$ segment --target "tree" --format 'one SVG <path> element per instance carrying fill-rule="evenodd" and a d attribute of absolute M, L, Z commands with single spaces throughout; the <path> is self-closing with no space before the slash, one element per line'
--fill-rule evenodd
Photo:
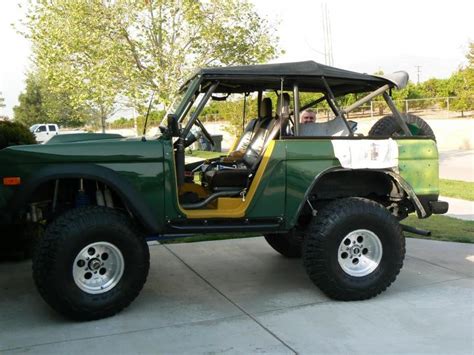
<path fill-rule="evenodd" d="M 46 122 L 46 115 L 44 111 L 42 95 L 39 80 L 35 75 L 28 75 L 26 82 L 26 88 L 25 92 L 21 93 L 19 97 L 19 105 L 13 108 L 15 121 L 17 121 L 27 126 L 30 126 L 36 123 Z"/>
<path fill-rule="evenodd" d="M 4 121 L 0 121 L 0 150 L 12 145 L 18 145 L 35 144 L 36 142 L 35 137 L 28 128 L 19 122 Z"/>
<path fill-rule="evenodd" d="M 454 74 L 453 74 L 449 80 L 451 90 L 456 97 L 451 104 L 451 108 L 457 111 L 461 111 L 461 116 L 464 117 L 464 111 L 474 110 L 474 68 L 467 67 L 459 70 Z"/>
<path fill-rule="evenodd" d="M 243 127 L 247 124 L 249 120 L 257 117 L 257 107 L 258 105 L 256 97 L 248 96 L 244 99 L 244 95 L 238 94 L 234 94 L 225 101 L 212 101 L 201 114 L 208 120 L 210 119 L 215 120 L 222 120 L 226 122 L 226 130 L 233 135 L 239 137 L 243 131 Z M 245 121 L 243 121 L 244 117 L 244 101 L 245 103 Z"/>
<path fill-rule="evenodd" d="M 36 123 L 56 123 L 61 126 L 75 127 L 80 126 L 90 120 L 91 113 L 89 109 L 83 105 L 72 105 L 69 93 L 51 90 L 45 78 L 37 71 L 30 71 L 27 76 L 25 91 L 19 95 L 19 105 L 14 107 L 14 112 L 15 120 L 20 122 L 27 126 L 30 126 Z"/>
<path fill-rule="evenodd" d="M 127 99 L 142 115 L 145 111 L 147 100 L 151 91 L 155 92 L 155 100 L 167 106 L 173 100 L 173 94 L 185 78 L 198 67 L 202 66 L 257 63 L 275 57 L 278 52 L 276 46 L 277 38 L 273 27 L 256 13 L 252 4 L 247 0 L 144 0 L 140 1 L 120 0 L 39 0 L 30 6 L 25 23 L 27 30 L 25 34 L 32 39 L 35 60 L 39 68 L 45 72 L 53 89 L 70 92 L 75 103 L 87 103 L 101 112 L 103 120 L 111 114 L 119 98 Z"/>
<path fill-rule="evenodd" d="M 470 42 L 469 45 L 469 51 L 466 56 L 467 60 L 468 58 L 468 65 L 470 69 L 474 68 L 474 42 Z"/>
<path fill-rule="evenodd" d="M 420 88 L 423 97 L 431 98 L 434 97 L 448 97 L 454 94 L 449 91 L 449 79 L 442 79 L 432 78 L 420 84 Z"/>
<path fill-rule="evenodd" d="M 457 98 L 452 101 L 451 107 L 455 110 L 461 111 L 461 116 L 464 117 L 464 111 L 474 110 L 474 42 L 469 42 L 469 52 L 465 55 L 468 60 L 468 65 L 465 67 L 460 69 L 450 77 L 448 85 L 453 94 Z"/>

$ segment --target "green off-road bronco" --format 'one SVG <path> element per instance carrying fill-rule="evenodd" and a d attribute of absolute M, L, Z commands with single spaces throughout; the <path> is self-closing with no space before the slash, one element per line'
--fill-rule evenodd
<path fill-rule="evenodd" d="M 207 233 L 260 232 L 275 250 L 287 257 L 301 257 L 309 277 L 329 297 L 340 300 L 364 300 L 378 295 L 394 281 L 402 266 L 405 253 L 403 230 L 423 232 L 400 224 L 411 212 L 422 218 L 447 212 L 448 204 L 438 200 L 438 154 L 435 138 L 429 126 L 417 116 L 399 113 L 389 96 L 390 90 L 404 87 L 409 79 L 405 72 L 380 77 L 343 70 L 308 61 L 293 63 L 201 69 L 181 87 L 177 104 L 167 116 L 160 137 L 127 139 L 117 135 L 85 134 L 57 136 L 45 144 L 10 147 L 0 151 L 0 218 L 2 243 L 18 238 L 34 225 L 44 227 L 44 233 L 35 242 L 33 257 L 33 276 L 41 296 L 54 310 L 74 319 L 88 320 L 111 316 L 129 305 L 138 295 L 146 280 L 149 268 L 148 240 Z M 232 100 L 237 94 L 258 103 L 258 115 L 248 121 L 238 144 L 229 155 L 207 161 L 186 163 L 185 149 L 202 136 L 213 142 L 201 121 L 203 109 L 214 100 Z M 378 120 L 367 136 L 357 133 L 356 124 L 346 118 L 348 113 L 381 94 L 393 114 Z M 304 125 L 299 122 L 300 113 L 307 109 L 316 110 L 324 106 L 334 113 Z M 352 93 L 368 93 L 348 108 L 340 108 L 340 98 Z"/>

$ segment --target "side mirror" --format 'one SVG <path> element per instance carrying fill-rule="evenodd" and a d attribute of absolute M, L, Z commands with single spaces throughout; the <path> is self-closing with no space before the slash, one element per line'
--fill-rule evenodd
<path fill-rule="evenodd" d="M 172 137 L 176 137 L 179 136 L 179 130 L 178 117 L 174 114 L 170 114 L 167 116 L 168 130 L 169 132 Z"/>

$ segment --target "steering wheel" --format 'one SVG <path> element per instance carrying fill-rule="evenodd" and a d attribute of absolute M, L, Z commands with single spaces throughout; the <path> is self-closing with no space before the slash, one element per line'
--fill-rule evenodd
<path fill-rule="evenodd" d="M 197 125 L 201 130 L 207 140 L 214 146 L 215 144 L 211 136 L 200 120 L 197 118 L 195 122 Z"/>

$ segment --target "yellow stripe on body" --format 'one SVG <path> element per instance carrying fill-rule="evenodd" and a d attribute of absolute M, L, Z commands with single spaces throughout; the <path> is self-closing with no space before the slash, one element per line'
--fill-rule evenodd
<path fill-rule="evenodd" d="M 276 142 L 272 140 L 265 151 L 261 162 L 259 166 L 244 201 L 243 202 L 241 197 L 231 197 L 218 198 L 218 209 L 212 209 L 186 210 L 179 206 L 182 213 L 186 215 L 186 217 L 193 219 L 212 218 L 240 218 L 244 217 L 247 209 L 252 201 L 255 194 L 258 188 L 271 156 Z"/>

